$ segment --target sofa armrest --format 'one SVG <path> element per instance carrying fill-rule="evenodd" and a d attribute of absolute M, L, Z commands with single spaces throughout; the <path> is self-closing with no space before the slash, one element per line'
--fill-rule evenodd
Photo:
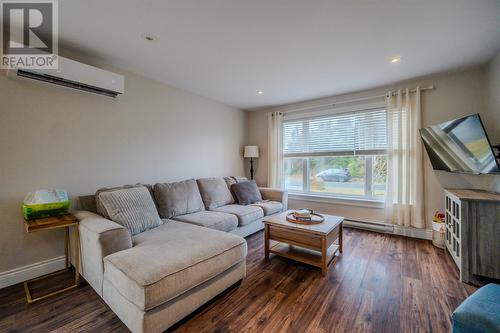
<path fill-rule="evenodd" d="M 94 213 L 86 211 L 79 211 L 74 214 L 79 221 L 80 246 L 81 260 L 81 274 L 91 286 L 95 289 L 98 294 L 102 296 L 102 286 L 104 271 L 104 266 L 103 259 L 110 254 L 124 250 L 132 247 L 132 239 L 128 230 L 123 226 Z"/>
<path fill-rule="evenodd" d="M 261 187 L 259 188 L 262 198 L 265 200 L 269 200 L 281 202 L 283 205 L 283 210 L 287 210 L 288 198 L 288 192 L 285 190 L 276 189 L 272 188 Z"/>

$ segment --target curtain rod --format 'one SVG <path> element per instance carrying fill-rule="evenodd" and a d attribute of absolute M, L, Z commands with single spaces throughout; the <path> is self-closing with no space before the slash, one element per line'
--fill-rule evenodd
<path fill-rule="evenodd" d="M 330 106 L 335 106 L 341 104 L 345 104 L 380 98 L 385 98 L 388 94 L 379 95 L 371 96 L 360 98 L 348 100 L 325 104 L 312 106 L 284 111 L 281 111 L 281 113 L 290 113 L 304 111 L 311 109 L 320 108 Z M 421 87 L 419 90 L 424 91 L 436 89 L 434 85 L 428 85 L 430 86 Z M 410 93 L 416 93 L 416 87 L 409 90 Z M 397 91 L 390 91 L 393 96 L 397 96 Z M 406 90 L 401 89 L 402 94 L 406 94 Z"/>
<path fill-rule="evenodd" d="M 435 86 L 433 85 L 429 85 L 431 86 L 421 87 L 420 90 L 422 91 L 431 90 L 435 89 Z M 416 92 L 416 88 L 411 88 L 413 89 L 409 89 L 410 94 L 411 93 L 415 93 Z M 397 91 L 391 91 L 392 95 L 393 96 L 397 96 Z M 402 94 L 406 94 L 406 90 L 401 89 L 402 93 Z"/>

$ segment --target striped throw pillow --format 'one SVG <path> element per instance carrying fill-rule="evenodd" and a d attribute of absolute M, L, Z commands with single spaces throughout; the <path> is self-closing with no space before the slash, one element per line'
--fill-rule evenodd
<path fill-rule="evenodd" d="M 162 220 L 160 218 L 154 202 L 147 188 L 143 186 L 98 193 L 98 198 L 105 209 L 107 214 L 111 220 L 122 225 L 128 229 L 133 236 L 142 232 L 156 227 L 162 224 Z"/>

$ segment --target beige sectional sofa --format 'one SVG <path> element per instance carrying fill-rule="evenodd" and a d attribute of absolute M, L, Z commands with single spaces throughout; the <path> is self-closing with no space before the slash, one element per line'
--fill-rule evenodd
<path fill-rule="evenodd" d="M 80 207 L 84 209 L 75 213 L 79 220 L 82 267 L 81 274 L 132 332 L 162 332 L 206 302 L 243 278 L 247 272 L 245 260 L 247 251 L 245 237 L 263 228 L 262 218 L 276 214 L 287 208 L 287 191 L 264 188 L 259 189 L 264 201 L 244 206 L 238 205 L 230 190 L 231 183 L 245 179 L 231 177 L 221 178 L 209 178 L 171 183 L 126 186 L 118 188 L 99 190 L 95 196 L 80 197 Z M 103 201 L 110 192 L 123 194 L 118 204 L 135 207 L 132 215 L 141 219 L 140 210 L 147 204 L 127 201 L 134 196 L 127 196 L 127 191 L 132 192 L 144 187 L 148 189 L 158 213 L 151 224 L 146 218 L 146 225 L 124 225 L 117 209 L 105 211 L 107 204 Z M 145 215 L 150 214 L 145 207 Z"/>

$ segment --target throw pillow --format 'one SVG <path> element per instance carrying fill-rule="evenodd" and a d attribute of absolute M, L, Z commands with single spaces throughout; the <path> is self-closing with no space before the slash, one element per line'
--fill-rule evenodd
<path fill-rule="evenodd" d="M 102 216 L 108 219 L 110 219 L 110 218 L 102 204 L 100 199 L 99 198 L 99 194 L 103 192 L 106 192 L 118 190 L 131 188 L 138 187 L 146 187 L 150 193 L 150 194 L 154 201 L 154 198 L 152 188 L 152 186 L 148 184 L 144 184 L 138 183 L 134 185 L 126 185 L 109 188 L 101 188 L 97 190 L 95 194 L 95 198 L 96 212 Z"/>
<path fill-rule="evenodd" d="M 257 202 L 262 201 L 262 196 L 254 179 L 249 181 L 245 181 L 236 183 L 231 186 L 231 188 L 237 198 L 238 203 L 241 205 L 245 205 L 252 204 Z"/>
<path fill-rule="evenodd" d="M 147 188 L 143 186 L 104 192 L 99 193 L 98 198 L 110 219 L 115 222 L 122 225 L 128 229 L 133 236 L 147 230 L 154 228 L 162 224 L 162 221 L 159 216 L 154 202 Z"/>

